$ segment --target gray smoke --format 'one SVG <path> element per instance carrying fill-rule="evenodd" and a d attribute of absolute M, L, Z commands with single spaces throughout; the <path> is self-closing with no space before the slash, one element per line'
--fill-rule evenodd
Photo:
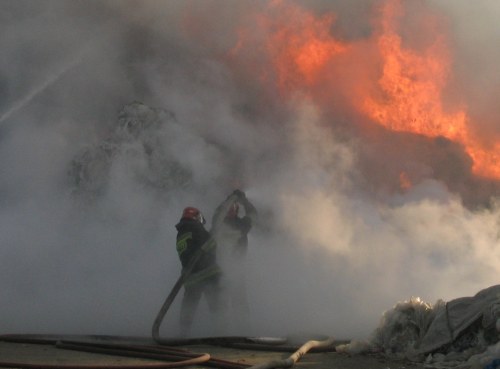
<path fill-rule="evenodd" d="M 286 103 L 261 86 L 243 68 L 224 58 L 237 41 L 237 28 L 247 14 L 265 7 L 265 2 L 192 1 L 176 2 L 152 1 L 13 1 L 0 2 L 0 223 L 0 287 L 2 295 L 0 332 L 5 333 L 68 333 L 148 335 L 155 316 L 180 272 L 173 228 L 185 206 L 198 206 L 209 220 L 214 209 L 238 185 L 259 210 L 260 220 L 250 234 L 248 285 L 251 302 L 252 328 L 247 332 L 224 332 L 230 334 L 277 335 L 300 332 L 330 334 L 340 338 L 362 337 L 374 329 L 382 312 L 398 301 L 417 295 L 426 301 L 469 295 L 498 281 L 500 209 L 494 200 L 496 186 L 480 198 L 490 205 L 483 209 L 469 197 L 467 208 L 463 198 L 474 191 L 469 162 L 458 144 L 376 132 L 374 141 L 350 127 L 351 114 L 334 114 L 300 98 Z M 489 45 L 495 34 L 494 22 L 464 21 L 466 3 L 433 4 L 457 28 L 456 51 L 468 57 L 459 61 L 457 78 L 472 80 L 470 50 L 478 50 L 471 33 Z M 339 17 L 332 32 L 347 40 L 360 40 L 371 34 L 372 1 L 299 2 L 318 14 L 333 10 Z M 403 192 L 386 179 L 401 163 L 416 182 L 413 187 Z M 213 335 L 204 304 L 196 319 L 195 335 Z M 177 334 L 178 300 L 165 320 L 162 335 Z M 482 79 L 471 87 L 496 90 L 488 72 L 495 69 L 481 68 Z M 492 113 L 496 106 L 472 97 L 477 114 Z M 494 2 L 479 1 L 476 15 L 493 14 Z M 480 58 L 481 64 L 492 66 L 497 56 L 493 53 Z M 498 134 L 497 125 L 484 123 L 492 133 Z M 463 174 L 467 179 L 454 186 L 450 184 Z"/>

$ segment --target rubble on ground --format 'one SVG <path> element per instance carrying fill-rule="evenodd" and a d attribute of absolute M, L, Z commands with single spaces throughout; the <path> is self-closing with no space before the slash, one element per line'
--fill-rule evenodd
<path fill-rule="evenodd" d="M 500 357 L 500 285 L 496 285 L 480 291 L 475 296 L 458 298 L 447 302 L 439 300 L 433 305 L 416 298 L 396 304 L 392 309 L 384 313 L 378 326 L 368 341 L 354 341 L 348 344 L 337 347 L 337 351 L 351 353 L 382 352 L 386 355 L 392 357 L 410 358 L 415 361 L 425 362 L 426 367 L 433 368 L 458 367 L 464 366 L 481 368 L 486 364 Z"/>

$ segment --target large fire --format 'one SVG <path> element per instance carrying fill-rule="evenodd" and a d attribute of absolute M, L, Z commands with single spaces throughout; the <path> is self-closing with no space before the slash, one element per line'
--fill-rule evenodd
<path fill-rule="evenodd" d="M 260 30 L 256 37 L 254 29 L 240 29 L 238 44 L 232 49 L 232 54 L 244 53 L 243 48 L 256 49 L 261 57 L 268 59 L 272 66 L 272 71 L 257 68 L 256 72 L 260 80 L 267 82 L 271 80 L 275 82 L 281 94 L 285 95 L 296 90 L 304 92 L 313 85 L 320 78 L 324 67 L 329 62 L 338 54 L 346 51 L 348 46 L 336 40 L 330 35 L 330 29 L 336 17 L 332 14 L 317 17 L 299 7 L 281 0 L 271 0 L 266 8 L 264 13 L 256 15 L 253 19 L 254 26 Z M 264 34 L 263 40 L 257 36 Z"/>
<path fill-rule="evenodd" d="M 400 3 L 395 1 L 388 1 L 383 8 L 380 34 L 377 37 L 377 45 L 383 61 L 382 75 L 378 82 L 383 98 L 368 96 L 363 99 L 361 107 L 373 120 L 392 130 L 410 132 L 431 136 L 443 136 L 453 140 L 463 141 L 466 133 L 466 114 L 462 110 L 452 114 L 448 114 L 443 111 L 441 100 L 441 92 L 446 83 L 449 67 L 449 57 L 443 36 L 438 36 L 432 44 L 421 55 L 402 47 L 402 38 L 397 34 L 398 16 L 402 16 L 402 8 Z"/>
<path fill-rule="evenodd" d="M 284 6 L 283 2 L 274 0 L 271 4 L 270 9 L 275 15 L 280 26 L 276 28 L 274 23 L 276 18 L 262 17 L 261 21 L 265 28 L 272 31 L 266 45 L 267 51 L 274 62 L 277 74 L 278 84 L 282 92 L 303 86 L 311 86 L 320 76 L 321 71 L 325 64 L 337 54 L 346 51 L 346 46 L 332 38 L 330 34 L 330 28 L 334 21 L 334 16 L 330 14 L 317 18 L 297 7 L 291 6 Z"/>
<path fill-rule="evenodd" d="M 451 73 L 451 55 L 445 33 L 437 34 L 426 47 L 415 50 L 405 45 L 399 31 L 405 8 L 400 0 L 386 0 L 377 15 L 378 30 L 369 38 L 365 59 L 369 60 L 373 56 L 368 54 L 373 47 L 377 50 L 379 73 L 375 80 L 362 83 L 373 88 L 357 88 L 358 93 L 352 95 L 352 105 L 373 122 L 393 131 L 407 132 L 432 137 L 441 136 L 462 145 L 473 162 L 473 171 L 477 176 L 500 180 L 500 142 L 485 144 L 471 131 L 466 105 L 444 108 L 443 95 Z M 364 56 L 359 44 L 349 44 L 338 40 L 330 33 L 335 20 L 335 14 L 317 16 L 293 3 L 274 0 L 256 19 L 257 24 L 266 36 L 259 52 L 264 53 L 270 61 L 276 84 L 282 94 L 298 90 L 314 97 L 314 86 L 328 74 L 328 68 L 334 68 L 339 56 L 355 52 L 357 58 Z M 245 45 L 249 39 L 241 38 L 237 49 L 256 45 Z M 367 63 L 353 63 L 352 68 L 365 68 Z M 372 76 L 359 70 L 353 74 Z"/>

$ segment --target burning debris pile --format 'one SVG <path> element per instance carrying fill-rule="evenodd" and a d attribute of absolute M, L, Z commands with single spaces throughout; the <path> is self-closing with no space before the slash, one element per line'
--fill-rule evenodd
<path fill-rule="evenodd" d="M 337 18 L 335 13 L 316 13 L 291 2 L 274 1 L 254 16 L 253 22 L 259 26 L 260 33 L 254 33 L 252 29 L 241 27 L 239 40 L 231 55 L 241 65 L 246 65 L 249 73 L 255 74 L 261 83 L 275 89 L 283 100 L 310 99 L 323 111 L 329 124 L 338 128 L 343 119 L 348 122 L 344 128 L 362 140 L 361 167 L 368 182 L 382 191 L 399 182 L 401 191 L 428 179 L 442 180 L 451 191 L 459 193 L 467 204 L 487 205 L 491 195 L 500 193 L 500 146 L 498 134 L 488 138 L 476 128 L 478 124 L 469 112 L 469 107 L 458 91 L 450 92 L 459 77 L 453 74 L 454 66 L 452 40 L 444 18 L 421 3 L 417 5 L 394 0 L 386 0 L 374 6 L 371 13 L 373 27 L 369 33 L 360 38 L 349 39 L 335 33 Z M 257 63 L 252 58 L 256 49 L 265 63 Z"/>
<path fill-rule="evenodd" d="M 169 189 L 186 187 L 190 182 L 191 176 L 189 171 L 169 150 L 169 145 L 164 144 L 170 139 L 169 135 L 177 123 L 173 114 L 169 111 L 151 108 L 139 102 L 134 102 L 124 106 L 118 117 L 118 124 L 114 132 L 106 139 L 85 149 L 71 161 L 68 174 L 76 194 L 91 198 L 98 196 L 107 190 L 107 187 L 113 176 L 113 165 L 127 165 L 139 185 L 148 187 L 167 193 Z"/>

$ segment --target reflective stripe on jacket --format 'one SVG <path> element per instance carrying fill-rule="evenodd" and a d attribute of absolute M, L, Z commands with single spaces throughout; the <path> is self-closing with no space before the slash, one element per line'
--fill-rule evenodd
<path fill-rule="evenodd" d="M 201 223 L 195 220 L 187 219 L 182 219 L 176 226 L 178 231 L 176 244 L 176 248 L 183 268 L 188 267 L 196 255 L 199 255 L 199 251 L 203 250 L 187 279 L 184 284 L 186 286 L 198 283 L 221 273 L 220 269 L 216 262 L 216 242 L 214 239 Z"/>
<path fill-rule="evenodd" d="M 214 277 L 220 274 L 221 274 L 221 269 L 216 265 L 209 267 L 200 271 L 196 273 L 192 273 L 186 280 L 184 283 L 185 288 L 188 288 L 194 285 Z"/>

